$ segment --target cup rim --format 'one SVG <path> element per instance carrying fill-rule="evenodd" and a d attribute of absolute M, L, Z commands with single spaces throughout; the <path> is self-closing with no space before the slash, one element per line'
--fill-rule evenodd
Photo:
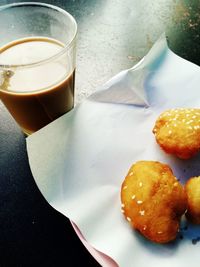
<path fill-rule="evenodd" d="M 6 69 L 30 67 L 34 67 L 42 64 L 47 63 L 54 60 L 62 55 L 71 48 L 75 41 L 77 34 L 77 24 L 75 18 L 69 13 L 65 10 L 61 8 L 54 5 L 40 2 L 20 2 L 18 3 L 13 3 L 1 6 L 0 7 L 0 14 L 1 12 L 1 11 L 15 7 L 26 6 L 39 6 L 49 8 L 57 11 L 65 16 L 70 17 L 70 18 L 74 25 L 74 34 L 69 42 L 65 44 L 65 42 L 63 47 L 59 52 L 48 58 L 31 63 L 23 64 L 0 64 L 0 70 L 2 69 Z"/>

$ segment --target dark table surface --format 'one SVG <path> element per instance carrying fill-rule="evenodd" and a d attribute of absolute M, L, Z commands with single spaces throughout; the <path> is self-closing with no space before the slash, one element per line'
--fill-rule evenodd
<path fill-rule="evenodd" d="M 45 2 L 59 6 L 70 12 L 76 19 L 79 27 L 77 59 L 76 94 L 76 103 L 83 101 L 85 97 L 95 91 L 97 87 L 122 70 L 130 67 L 140 60 L 147 52 L 159 36 L 165 31 L 171 49 L 179 55 L 195 63 L 200 65 L 200 1 L 162 0 L 153 1 L 145 0 L 59 0 Z M 0 267 L 9 266 L 100 266 L 86 250 L 75 234 L 67 218 L 55 211 L 45 200 L 39 191 L 30 172 L 27 156 L 25 138 L 18 127 L 1 102 L 0 103 Z M 12 3 L 15 1 L 1 0 L 0 5 Z"/>

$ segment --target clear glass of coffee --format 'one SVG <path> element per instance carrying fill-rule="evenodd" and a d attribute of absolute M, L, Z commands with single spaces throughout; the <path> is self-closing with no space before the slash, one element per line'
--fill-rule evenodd
<path fill-rule="evenodd" d="M 26 135 L 33 133 L 72 109 L 74 106 L 74 94 L 76 45 L 77 25 L 75 19 L 67 12 L 58 7 L 47 4 L 32 2 L 12 4 L 0 7 L 0 98 L 9 111 Z"/>

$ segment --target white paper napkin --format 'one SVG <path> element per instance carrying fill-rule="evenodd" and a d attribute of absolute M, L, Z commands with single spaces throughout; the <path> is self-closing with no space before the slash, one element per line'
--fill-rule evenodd
<path fill-rule="evenodd" d="M 200 107 L 200 68 L 176 55 L 168 49 L 165 38 L 162 37 L 140 63 L 131 69 L 123 71 L 102 86 L 99 90 L 70 112 L 34 134 L 27 138 L 27 147 L 30 165 L 35 180 L 39 188 L 46 199 L 53 207 L 69 218 L 77 225 L 84 237 L 91 246 L 109 256 L 121 267 L 141 267 L 145 266 L 152 267 L 158 266 L 167 267 L 188 267 L 192 263 L 192 267 L 199 267 L 200 256 L 199 252 L 200 244 L 193 245 L 191 240 L 200 235 L 200 228 L 189 225 L 187 231 L 183 231 L 184 238 L 167 245 L 157 245 L 150 242 L 131 229 L 129 225 L 120 212 L 120 186 L 130 167 L 136 160 L 157 160 L 169 164 L 182 183 L 191 176 L 200 175 L 199 157 L 186 161 L 164 154 L 156 143 L 151 130 L 158 115 L 165 109 L 179 107 Z"/>

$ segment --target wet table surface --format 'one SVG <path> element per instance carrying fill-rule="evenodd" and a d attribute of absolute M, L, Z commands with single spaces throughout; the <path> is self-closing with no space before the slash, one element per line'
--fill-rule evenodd
<path fill-rule="evenodd" d="M 156 1 L 142 0 L 70 0 L 44 1 L 45 2 L 56 5 L 67 10 L 76 18 L 78 25 L 77 62 L 76 89 L 76 103 L 81 102 L 101 85 L 120 71 L 131 67 L 141 59 L 149 50 L 162 33 L 165 32 L 170 47 L 175 53 L 196 64 L 200 65 L 200 1 L 160 0 Z M 1 102 L 0 103 L 0 252 L 0 266 L 100 266 L 86 250 L 75 234 L 68 220 L 49 206 L 39 191 L 33 179 L 29 167 L 24 136 Z M 14 2 L 1 0 L 0 5 L 8 4 Z M 0 32 L 6 30 L 0 27 Z"/>

